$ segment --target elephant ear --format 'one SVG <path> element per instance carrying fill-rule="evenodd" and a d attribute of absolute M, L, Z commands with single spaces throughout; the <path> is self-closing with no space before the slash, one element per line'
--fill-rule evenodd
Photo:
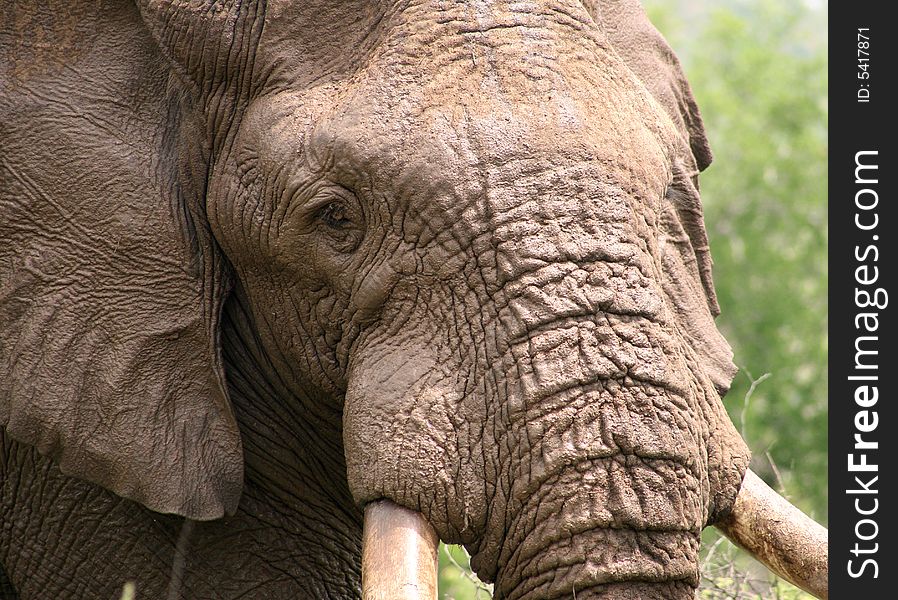
<path fill-rule="evenodd" d="M 712 156 L 696 101 L 678 59 L 664 38 L 651 23 L 637 0 L 593 0 L 586 5 L 590 13 L 603 30 L 615 51 L 669 116 L 682 138 L 681 153 L 673 158 L 673 182 L 667 191 L 662 218 L 662 265 L 664 269 L 664 288 L 687 340 L 701 359 L 704 369 L 721 395 L 727 391 L 737 370 L 732 358 L 732 350 L 715 326 L 714 319 L 720 312 L 712 279 L 712 263 L 698 188 L 698 173 L 711 163 Z"/>
<path fill-rule="evenodd" d="M 169 78 L 168 67 L 131 2 L 17 3 L 0 10 L 0 253 L 0 424 L 14 438 L 55 459 L 63 473 L 86 479 L 157 511 L 208 520 L 236 510 L 244 479 L 240 434 L 227 396 L 218 336 L 223 300 L 229 288 L 226 265 L 205 223 L 202 198 L 206 169 L 202 148 L 187 141 L 203 138 L 202 125 L 192 123 L 189 97 Z"/>
<path fill-rule="evenodd" d="M 699 194 L 689 170 L 680 160 L 675 160 L 673 166 L 673 180 L 666 192 L 662 210 L 660 244 L 664 291 L 675 314 L 682 333 L 700 359 L 702 367 L 721 396 L 727 392 L 737 369 L 733 361 L 732 350 L 715 325 L 714 318 L 719 313 L 711 277 L 711 260 Z"/>

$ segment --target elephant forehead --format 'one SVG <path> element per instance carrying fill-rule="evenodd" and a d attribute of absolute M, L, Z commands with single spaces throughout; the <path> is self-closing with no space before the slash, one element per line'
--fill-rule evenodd
<path fill-rule="evenodd" d="M 372 138 L 397 140 L 421 149 L 427 140 L 443 138 L 460 150 L 465 145 L 477 149 L 479 162 L 493 163 L 510 157 L 545 152 L 592 157 L 607 154 L 604 150 L 629 147 L 629 159 L 646 161 L 645 152 L 657 151 L 659 140 L 667 144 L 672 133 L 669 122 L 634 75 L 604 43 L 594 25 L 576 19 L 561 11 L 474 11 L 466 3 L 451 14 L 416 14 L 424 8 L 409 9 L 404 23 L 393 30 L 362 69 L 348 81 L 343 99 L 334 108 L 333 130 L 349 130 L 354 139 Z"/>
<path fill-rule="evenodd" d="M 254 57 L 257 77 L 296 82 L 304 86 L 314 81 L 344 78 L 367 65 L 375 55 L 390 52 L 403 57 L 414 67 L 426 53 L 448 49 L 443 58 L 483 63 L 492 61 L 488 47 L 508 42 L 535 57 L 558 54 L 557 42 L 562 41 L 557 32 L 566 29 L 568 37 L 598 36 L 598 28 L 578 0 L 536 0 L 509 2 L 502 0 L 479 0 L 467 2 L 447 2 L 443 0 L 306 0 L 269 0 L 265 5 L 263 34 Z M 484 46 L 477 51 L 472 47 L 478 44 Z"/>
<path fill-rule="evenodd" d="M 321 9 L 311 21 L 307 11 L 288 1 L 270 3 L 260 50 L 261 73 L 274 72 L 268 85 L 306 91 L 325 82 L 335 90 L 326 104 L 327 119 L 319 119 L 313 147 L 333 147 L 338 155 L 375 168 L 394 181 L 406 170 L 431 165 L 452 181 L 475 168 L 540 154 L 552 161 L 559 155 L 633 164 L 664 163 L 658 145 L 670 145 L 674 129 L 641 84 L 607 44 L 602 33 L 579 2 L 563 0 L 510 3 L 484 0 L 473 2 L 369 2 L 366 11 L 343 2 Z M 350 39 L 351 52 L 336 51 Z M 267 61 L 281 65 L 268 70 Z M 415 164 L 415 156 L 425 159 L 421 165 Z M 296 72 L 284 75 L 291 64 Z"/>

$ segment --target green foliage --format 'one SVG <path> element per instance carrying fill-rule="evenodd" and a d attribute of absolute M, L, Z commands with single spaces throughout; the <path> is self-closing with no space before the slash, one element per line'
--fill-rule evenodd
<path fill-rule="evenodd" d="M 439 549 L 439 599 L 444 600 L 486 600 L 491 598 L 492 586 L 482 583 L 471 570 L 467 552 L 460 546 L 448 546 L 441 543 Z"/>
<path fill-rule="evenodd" d="M 733 347 L 740 370 L 725 401 L 732 417 L 754 452 L 753 469 L 818 521 L 826 520 L 827 498 L 827 122 L 826 3 L 729 0 L 710 4 L 696 0 L 643 0 L 650 16 L 678 54 L 697 97 L 715 156 L 715 162 L 701 177 L 702 193 L 715 267 L 714 276 L 722 312 L 717 323 Z M 768 573 L 709 530 L 705 534 L 706 555 L 701 598 L 709 600 L 774 598 L 782 600 L 805 600 L 811 597 Z M 488 597 L 471 581 L 463 549 L 455 548 L 455 565 L 441 552 L 440 597 L 461 600 Z"/>

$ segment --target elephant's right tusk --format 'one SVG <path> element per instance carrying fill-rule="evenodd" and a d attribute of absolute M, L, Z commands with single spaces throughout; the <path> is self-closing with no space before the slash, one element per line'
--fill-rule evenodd
<path fill-rule="evenodd" d="M 715 525 L 732 541 L 747 550 L 775 573 L 802 589 L 822 599 L 828 598 L 828 534 L 826 529 L 814 521 L 779 495 L 748 469 L 730 515 Z"/>
<path fill-rule="evenodd" d="M 367 504 L 364 514 L 362 569 L 362 600 L 437 600 L 437 549 L 439 540 L 432 526 L 418 513 L 399 506 L 387 499 Z"/>

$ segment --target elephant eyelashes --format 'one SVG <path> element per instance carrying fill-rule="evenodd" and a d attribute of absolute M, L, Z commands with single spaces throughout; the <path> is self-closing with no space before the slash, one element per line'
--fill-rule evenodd
<path fill-rule="evenodd" d="M 363 222 L 360 211 L 341 200 L 334 200 L 323 205 L 315 214 L 316 221 L 320 224 L 320 228 L 328 237 L 332 239 L 337 250 L 344 253 L 354 251 L 361 242 L 363 235 Z"/>
<path fill-rule="evenodd" d="M 352 222 L 347 216 L 347 212 L 345 207 L 338 203 L 334 202 L 327 205 L 319 212 L 319 219 L 326 225 L 334 229 L 341 230 L 351 226 Z"/>

